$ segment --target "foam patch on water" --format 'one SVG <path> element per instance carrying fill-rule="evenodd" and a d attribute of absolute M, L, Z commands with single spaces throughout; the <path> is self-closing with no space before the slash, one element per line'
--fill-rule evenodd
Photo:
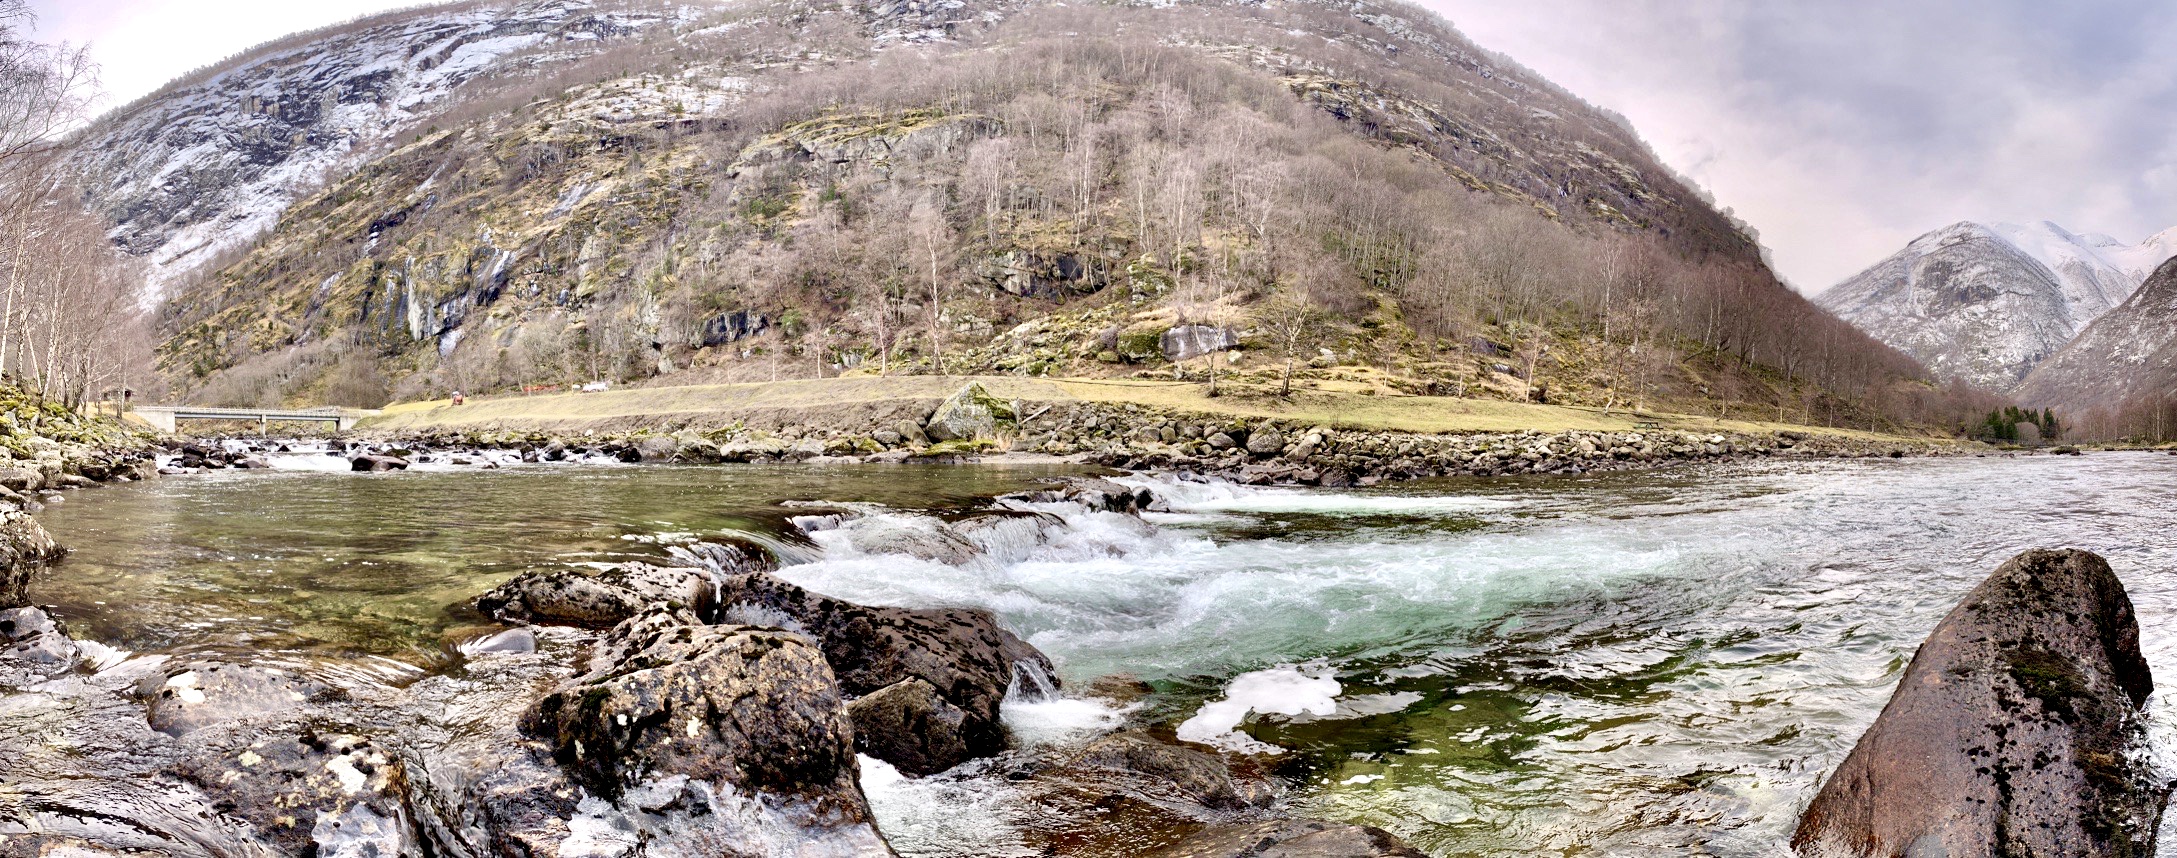
<path fill-rule="evenodd" d="M 862 786 L 879 828 L 901 856 L 989 856 L 993 858 L 1025 858 L 1038 854 L 1023 844 L 1019 833 L 1030 824 L 1035 807 L 1003 778 L 942 774 L 924 778 L 909 778 L 888 763 L 868 756 L 859 756 Z"/>
<path fill-rule="evenodd" d="M 1196 715 L 1180 725 L 1175 733 L 1181 741 L 1203 744 L 1234 752 L 1253 754 L 1280 754 L 1285 750 L 1240 733 L 1239 727 L 1252 714 L 1335 716 L 1342 687 L 1322 664 L 1307 667 L 1285 666 L 1243 674 L 1230 681 L 1222 698 L 1203 705 Z"/>

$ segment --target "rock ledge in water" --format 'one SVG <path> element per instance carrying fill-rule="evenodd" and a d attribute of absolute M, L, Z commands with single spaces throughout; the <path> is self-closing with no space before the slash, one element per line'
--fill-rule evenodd
<path fill-rule="evenodd" d="M 2138 729 L 2137 711 L 2154 687 L 2140 649 L 2134 610 L 2122 585 L 2102 559 L 2088 552 L 2035 550 L 2020 555 L 1999 568 L 1943 619 L 1909 664 L 1890 702 L 1804 812 L 1792 844 L 1809 856 L 2110 856 L 2146 854 L 2167 788 L 2146 783 L 2144 767 L 2125 758 L 2126 745 Z"/>

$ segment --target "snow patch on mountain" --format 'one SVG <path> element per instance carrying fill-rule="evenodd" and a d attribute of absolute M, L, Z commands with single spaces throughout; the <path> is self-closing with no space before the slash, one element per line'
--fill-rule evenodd
<path fill-rule="evenodd" d="M 168 284 L 267 231 L 296 199 L 426 119 L 465 84 L 485 77 L 515 74 L 596 51 L 601 44 L 692 15 L 686 7 L 607 11 L 591 0 L 544 0 L 536 2 L 429 10 L 267 51 L 106 117 L 86 132 L 75 156 L 95 200 L 114 217 L 114 242 L 151 264 L 151 300 L 162 298 Z"/>

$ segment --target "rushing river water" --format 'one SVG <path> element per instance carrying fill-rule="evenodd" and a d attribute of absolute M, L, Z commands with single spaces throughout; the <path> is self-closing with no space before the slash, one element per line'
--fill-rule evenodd
<path fill-rule="evenodd" d="M 529 565 L 610 562 L 658 552 L 657 542 L 728 531 L 758 535 L 787 551 L 785 578 L 832 595 L 870 603 L 983 605 L 1052 656 L 1069 682 L 1128 672 L 1158 688 L 1143 714 L 1188 739 L 1264 756 L 1300 813 L 1385 826 L 1435 855 L 1775 855 L 1813 789 L 1878 712 L 1913 649 L 1957 599 L 2004 559 L 2028 547 L 2083 547 L 2108 556 L 2138 605 L 2147 657 L 2161 675 L 2177 678 L 2177 457 L 2110 453 L 2080 458 L 1776 462 L 1666 473 L 1424 482 L 1364 491 L 1257 489 L 1141 478 L 1173 507 L 1146 520 L 1062 510 L 1063 527 L 989 531 L 977 559 L 951 564 L 856 550 L 847 529 L 802 536 L 791 522 L 813 501 L 858 504 L 872 526 L 966 511 L 1062 469 L 847 467 L 572 467 L 384 475 L 227 473 L 79 493 L 43 517 L 79 553 L 36 592 L 85 634 L 132 650 L 241 649 L 402 673 L 433 669 L 453 641 L 486 624 L 464 601 Z M 1001 779 L 943 775 L 915 782 L 874 771 L 869 788 L 888 832 L 905 855 L 1014 855 L 1016 827 L 1035 823 Z M 1080 700 L 1018 713 L 1023 731 L 1094 725 L 1107 710 Z"/>

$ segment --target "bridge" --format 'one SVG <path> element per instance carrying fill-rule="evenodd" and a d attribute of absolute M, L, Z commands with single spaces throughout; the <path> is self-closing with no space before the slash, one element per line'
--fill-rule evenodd
<path fill-rule="evenodd" d="M 161 432 L 175 433 L 181 420 L 256 421 L 261 433 L 267 431 L 271 422 L 288 422 L 329 423 L 338 431 L 349 431 L 360 419 L 379 413 L 374 411 L 325 407 L 300 410 L 178 406 L 136 406 L 130 411 Z"/>

